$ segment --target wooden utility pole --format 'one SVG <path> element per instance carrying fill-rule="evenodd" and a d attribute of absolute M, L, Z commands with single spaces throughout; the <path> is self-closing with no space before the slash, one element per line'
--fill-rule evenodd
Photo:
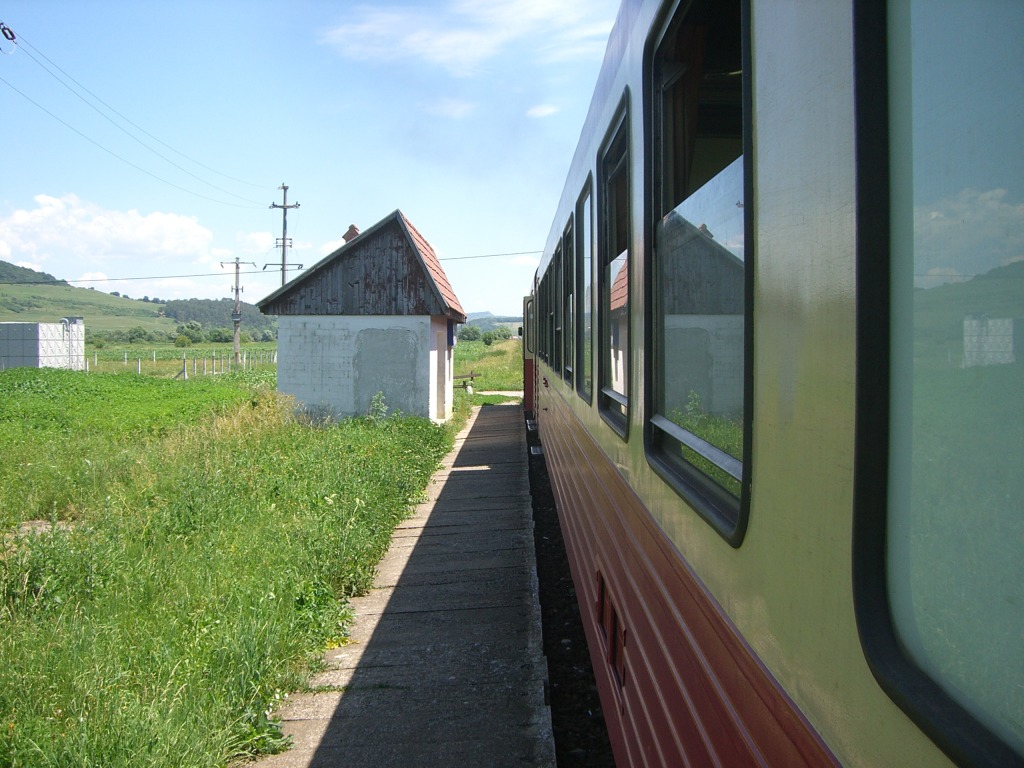
<path fill-rule="evenodd" d="M 291 208 L 299 208 L 300 204 L 297 202 L 291 205 L 287 204 L 287 192 L 289 187 L 282 183 L 279 189 L 283 191 L 283 204 L 279 205 L 275 203 L 270 204 L 271 209 L 278 208 L 282 209 L 283 215 L 283 224 L 282 237 L 278 239 L 278 244 L 281 249 L 281 283 L 283 287 L 286 282 L 286 258 L 287 248 L 291 247 L 291 241 L 287 236 L 287 210 Z"/>
<path fill-rule="evenodd" d="M 241 364 L 240 347 L 240 323 L 242 318 L 240 295 L 243 289 L 240 285 L 240 267 L 242 263 L 237 256 L 234 263 L 235 267 L 235 283 L 234 287 L 235 301 L 235 305 L 232 314 L 232 318 L 234 327 L 233 348 L 235 364 L 237 365 Z M 256 264 L 251 262 L 244 262 L 251 265 L 256 268 Z M 221 267 L 225 266 L 226 262 L 221 262 Z"/>

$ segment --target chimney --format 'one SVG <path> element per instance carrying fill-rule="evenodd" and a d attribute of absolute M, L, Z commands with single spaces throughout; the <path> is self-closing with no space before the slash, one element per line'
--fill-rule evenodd
<path fill-rule="evenodd" d="M 343 236 L 344 241 L 347 243 L 359 235 L 359 229 L 356 225 L 352 224 Z"/>

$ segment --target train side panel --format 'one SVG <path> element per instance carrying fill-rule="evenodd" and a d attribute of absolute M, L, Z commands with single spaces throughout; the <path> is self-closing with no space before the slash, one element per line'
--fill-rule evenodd
<path fill-rule="evenodd" d="M 705 766 L 710 765 L 750 765 L 821 766 L 838 764 L 801 714 L 753 654 L 719 606 L 665 538 L 642 503 L 557 394 L 548 389 L 541 394 L 542 437 L 594 665 L 619 765 Z"/>
<path fill-rule="evenodd" d="M 662 171 L 652 124 L 663 118 L 652 108 L 651 42 L 678 14 L 722 8 L 720 4 L 625 0 L 550 233 L 534 290 L 538 336 L 533 399 L 606 719 L 619 766 L 779 765 L 928 766 L 1000 764 L 958 756 L 917 721 L 921 717 L 883 688 L 869 663 L 855 611 L 855 464 L 859 424 L 858 399 L 864 381 L 857 350 L 866 348 L 858 302 L 888 282 L 858 271 L 862 241 L 875 233 L 860 228 L 864 166 L 863 124 L 857 129 L 866 79 L 857 43 L 867 8 L 881 8 L 868 0 L 810 3 L 793 0 L 743 3 L 749 20 L 750 100 L 744 126 L 744 156 L 750 196 L 734 203 L 745 210 L 750 333 L 745 413 L 750 448 L 744 465 L 749 515 L 742 533 L 731 538 L 715 527 L 689 491 L 667 480 L 649 439 L 656 406 L 653 361 L 668 326 L 658 326 L 656 228 L 651 177 Z M 596 248 L 590 285 L 600 287 L 600 270 L 622 251 L 628 250 L 628 328 L 595 319 L 585 346 L 592 351 L 589 392 L 563 362 L 583 359 L 559 341 L 560 324 L 540 315 L 543 300 L 556 320 L 567 272 L 553 274 L 571 261 L 566 231 L 586 238 L 578 202 L 593 191 L 596 238 L 610 228 L 614 250 Z M 607 339 L 624 330 L 629 340 L 624 392 L 602 381 L 601 355 L 618 346 Z M 621 135 L 628 135 L 629 184 L 622 188 L 602 183 L 609 150 Z M 619 230 L 600 220 L 624 188 L 630 212 L 627 249 L 620 249 Z M 593 304 L 594 315 L 615 310 L 608 280 Z M 884 39 L 885 13 L 880 27 L 867 31 Z"/>

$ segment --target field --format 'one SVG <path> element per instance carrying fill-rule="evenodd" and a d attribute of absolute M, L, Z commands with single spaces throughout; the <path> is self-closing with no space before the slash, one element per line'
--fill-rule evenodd
<path fill-rule="evenodd" d="M 456 376 L 466 375 L 473 372 L 481 375 L 473 379 L 473 388 L 478 391 L 519 391 L 523 389 L 523 367 L 521 342 L 515 339 L 494 342 L 488 346 L 482 341 L 460 341 L 456 344 L 454 354 L 454 368 Z M 464 380 L 457 380 L 455 385 L 460 386 Z"/>
<path fill-rule="evenodd" d="M 0 599 L 0 766 L 217 766 L 246 755 L 279 750 L 284 742 L 268 714 L 277 698 L 301 687 L 324 646 L 344 641 L 347 617 L 344 598 L 367 588 L 393 529 L 420 495 L 452 438 L 452 431 L 419 419 L 355 419 L 329 425 L 297 421 L 290 402 L 273 391 L 273 371 L 252 370 L 183 381 L 156 377 L 13 368 L 0 377 Z"/>
<path fill-rule="evenodd" d="M 184 364 L 189 378 L 234 370 L 233 343 L 204 343 L 182 349 L 171 344 L 142 343 L 134 344 L 107 345 L 99 349 L 86 344 L 86 361 L 89 372 L 120 373 L 140 373 L 144 375 L 172 377 L 180 374 Z M 243 343 L 240 347 L 240 353 L 243 358 L 241 365 L 248 369 L 253 368 L 276 372 L 276 342 Z"/>

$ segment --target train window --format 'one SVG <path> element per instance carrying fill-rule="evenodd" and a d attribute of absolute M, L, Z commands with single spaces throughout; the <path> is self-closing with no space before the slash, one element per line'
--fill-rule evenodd
<path fill-rule="evenodd" d="M 857 55 L 864 91 L 857 94 L 862 186 L 858 191 L 858 431 L 855 534 L 855 581 L 858 628 L 872 669 L 894 700 L 958 763 L 989 766 L 1024 765 L 1024 568 L 1020 550 L 1024 535 L 1024 477 L 1020 470 L 1020 448 L 1024 441 L 1024 155 L 1020 150 L 1020 116 L 1024 108 L 1024 5 L 1017 3 L 934 4 L 923 0 L 890 0 L 880 20 L 865 9 L 861 23 L 871 31 L 862 40 L 886 40 L 881 51 L 864 42 Z M 875 61 L 888 61 L 888 72 L 871 81 Z M 873 140 L 888 124 L 888 144 Z M 872 189 L 871 180 L 888 178 L 888 186 Z"/>
<path fill-rule="evenodd" d="M 538 290 L 538 304 L 537 315 L 539 327 L 538 340 L 538 352 L 541 359 L 550 364 L 550 350 L 551 344 L 550 340 L 551 330 L 549 291 L 550 283 L 550 271 L 544 273 L 539 283 Z"/>
<path fill-rule="evenodd" d="M 575 256 L 573 223 L 571 218 L 562 238 L 564 259 L 563 264 L 563 294 L 562 298 L 564 357 L 564 378 L 571 384 L 573 380 L 575 363 L 574 352 L 575 333 L 574 326 L 576 312 L 574 302 L 576 279 Z"/>
<path fill-rule="evenodd" d="M 577 268 L 579 291 L 577 328 L 578 326 L 577 385 L 579 394 L 590 403 L 593 396 L 593 349 L 592 326 L 593 300 L 593 241 L 591 199 L 589 183 L 577 205 L 577 220 L 579 224 L 579 233 L 577 239 Z"/>
<path fill-rule="evenodd" d="M 599 315 L 600 355 L 599 367 L 601 412 L 619 434 L 625 436 L 627 428 L 629 400 L 629 322 L 629 248 L 630 232 L 629 135 L 626 105 L 620 110 L 610 138 L 606 143 L 600 161 L 601 197 L 600 237 L 599 241 L 601 310 Z"/>
<path fill-rule="evenodd" d="M 649 362 L 651 408 L 647 432 L 652 463 L 720 532 L 736 544 L 742 534 L 739 513 L 749 421 L 746 406 L 748 391 L 747 295 L 750 273 L 746 242 L 747 221 L 744 140 L 743 41 L 741 3 L 697 0 L 676 13 L 661 29 L 655 44 L 648 88 L 655 158 L 652 195 L 656 214 L 650 295 L 653 348 Z"/>
<path fill-rule="evenodd" d="M 562 263 L 562 254 L 561 243 L 556 248 L 548 271 L 551 278 L 550 295 L 553 334 L 551 351 L 552 357 L 551 364 L 555 371 L 561 372 L 563 365 L 563 338 L 564 332 L 563 325 L 564 311 L 561 300 L 563 280 Z"/>
<path fill-rule="evenodd" d="M 888 189 L 859 191 L 862 216 L 860 260 L 859 382 L 856 547 L 858 620 L 866 652 L 883 686 L 959 764 L 1024 765 L 1024 573 L 1024 477 L 1020 470 L 1020 449 L 1024 442 L 1024 158 L 1020 148 L 1020 116 L 1024 110 L 1024 5 L 1017 3 L 934 4 L 925 0 L 890 0 L 883 23 L 888 32 L 887 51 L 858 53 L 858 60 L 887 60 L 888 114 L 861 117 L 862 141 L 869 147 L 875 126 L 888 124 Z M 871 306 L 880 275 L 888 275 L 887 307 Z M 859 95 L 859 110 L 872 110 L 881 88 Z M 862 171 L 862 179 L 885 178 L 884 167 Z M 878 232 L 889 232 L 878 252 L 871 248 Z M 879 196 L 889 204 L 869 222 Z"/>

